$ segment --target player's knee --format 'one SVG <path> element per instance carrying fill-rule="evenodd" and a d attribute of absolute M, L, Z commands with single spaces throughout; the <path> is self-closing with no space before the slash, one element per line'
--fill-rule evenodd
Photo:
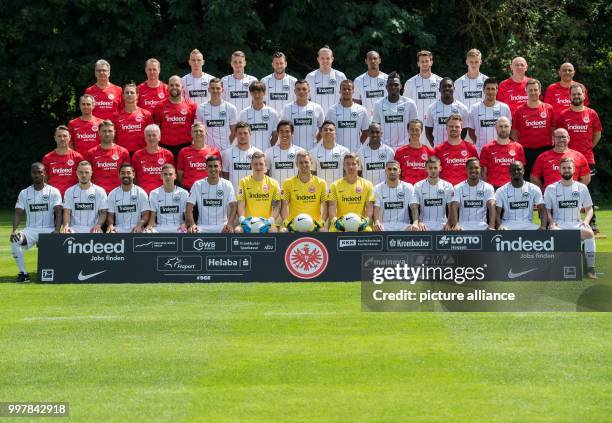
<path fill-rule="evenodd" d="M 592 230 L 588 229 L 581 229 L 581 240 L 592 239 L 594 238 L 594 234 Z"/>

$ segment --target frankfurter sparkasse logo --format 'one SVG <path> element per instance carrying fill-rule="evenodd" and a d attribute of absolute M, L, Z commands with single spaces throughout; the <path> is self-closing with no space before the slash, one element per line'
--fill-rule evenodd
<path fill-rule="evenodd" d="M 289 245 L 285 253 L 285 264 L 289 272 L 294 276 L 300 279 L 312 279 L 320 275 L 327 267 L 329 260 L 329 254 L 324 244 L 319 240 L 309 237 L 305 237 L 296 240 Z"/>

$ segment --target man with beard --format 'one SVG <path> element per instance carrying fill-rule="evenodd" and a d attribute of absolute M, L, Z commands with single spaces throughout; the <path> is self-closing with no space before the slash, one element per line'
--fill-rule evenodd
<path fill-rule="evenodd" d="M 309 100 L 311 87 L 306 80 L 297 80 L 294 87 L 295 95 L 295 101 L 285 105 L 281 118 L 281 120 L 288 120 L 294 125 L 293 144 L 307 150 L 313 149 L 319 138 L 319 129 L 325 119 L 325 113 L 319 104 Z"/>
<path fill-rule="evenodd" d="M 362 145 L 357 153 L 360 158 L 362 169 L 362 177 L 369 181 L 375 186 L 385 180 L 385 170 L 387 162 L 394 160 L 394 152 L 392 148 L 386 145 L 381 143 L 382 133 L 380 125 L 376 123 L 371 123 L 367 133 L 369 136 L 369 143 Z"/>
<path fill-rule="evenodd" d="M 400 164 L 394 160 L 389 160 L 385 166 L 385 179 L 374 187 L 375 200 L 373 214 L 373 231 L 401 231 L 410 230 L 410 205 L 413 200 L 414 194 L 414 187 L 410 184 L 400 180 Z"/>
<path fill-rule="evenodd" d="M 509 169 L 511 163 L 515 161 L 519 161 L 525 164 L 525 157 L 523 148 L 519 143 L 515 142 L 510 139 L 511 125 L 510 119 L 506 117 L 500 117 L 496 123 L 497 138 L 484 145 L 481 151 L 480 156 L 482 179 L 492 185 L 496 189 L 511 181 Z"/>
<path fill-rule="evenodd" d="M 89 94 L 85 94 L 80 97 L 79 104 L 81 116 L 70 121 L 67 125 L 69 129 L 71 142 L 71 148 L 78 152 L 84 156 L 88 150 L 98 145 L 100 140 L 99 135 L 99 125 L 103 120 L 93 116 L 93 110 L 95 106 L 95 100 L 93 96 Z"/>
<path fill-rule="evenodd" d="M 345 80 L 340 83 L 340 101 L 329 108 L 325 119 L 331 121 L 336 125 L 336 137 L 338 144 L 342 145 L 352 152 L 357 152 L 367 138 L 367 132 L 369 124 L 369 119 L 367 110 L 359 104 L 353 102 L 353 82 L 350 80 Z"/>
<path fill-rule="evenodd" d="M 587 186 L 574 180 L 574 162 L 572 158 L 566 157 L 561 160 L 560 167 L 561 180 L 548 186 L 545 191 L 544 198 L 549 224 L 549 229 L 580 230 L 581 239 L 584 243 L 584 252 L 587 264 L 587 277 L 593 279 L 597 278 L 595 271 L 595 245 L 594 234 L 591 228 L 590 223 L 593 213 L 593 204 Z M 585 216 L 581 219 L 581 209 L 585 210 Z"/>
<path fill-rule="evenodd" d="M 544 102 L 552 105 L 556 117 L 558 118 L 562 112 L 568 109 L 572 103 L 570 90 L 571 90 L 572 85 L 580 83 L 573 79 L 576 73 L 573 64 L 566 62 L 559 67 L 559 73 L 560 81 L 550 84 L 546 90 L 544 97 Z M 589 98 L 586 88 L 582 84 L 583 89 L 584 99 L 583 101 L 585 106 L 589 106 Z"/>
<path fill-rule="evenodd" d="M 464 140 L 461 136 L 464 132 L 462 129 L 462 116 L 458 114 L 451 114 L 448 118 L 446 123 L 448 138 L 445 142 L 435 147 L 434 151 L 434 155 L 440 159 L 442 168 L 441 173 L 441 178 L 446 181 L 454 185 L 464 180 L 465 176 L 465 165 L 468 159 L 473 157 L 478 158 L 478 154 L 476 149 L 472 143 Z"/>
<path fill-rule="evenodd" d="M 148 222 L 151 210 L 148 197 L 145 191 L 133 183 L 135 177 L 134 168 L 129 164 L 123 164 L 120 168 L 119 173 L 121 181 L 121 185 L 111 191 L 108 197 L 107 233 L 142 233 Z"/>
<path fill-rule="evenodd" d="M 174 75 L 169 78 L 168 84 L 169 90 L 169 97 L 157 105 L 153 113 L 153 119 L 160 128 L 163 138 L 161 138 L 161 145 L 171 151 L 174 157 L 178 156 L 179 151 L 184 147 L 191 144 L 191 127 L 195 119 L 196 111 L 196 104 L 193 102 L 184 98 L 182 92 L 183 88 L 181 79 L 178 75 Z"/>
<path fill-rule="evenodd" d="M 496 100 L 498 89 L 498 84 L 496 78 L 487 78 L 484 82 L 484 97 L 483 101 L 474 104 L 470 110 L 468 120 L 466 124 L 468 127 L 468 132 L 479 153 L 480 153 L 484 145 L 493 140 L 496 134 L 496 123 L 502 117 L 506 118 L 511 122 L 512 117 L 508 106 Z"/>
<path fill-rule="evenodd" d="M 144 135 L 144 128 L 154 122 L 150 112 L 137 106 L 138 96 L 137 88 L 135 84 L 131 83 L 125 85 L 123 89 L 123 109 L 113 115 L 112 120 L 115 126 L 115 142 L 119 145 L 125 148 L 132 154 L 137 150 L 145 146 Z"/>
<path fill-rule="evenodd" d="M 55 129 L 54 138 L 57 147 L 52 151 L 43 156 L 42 162 L 48 171 L 47 182 L 59 190 L 63 196 L 67 189 L 75 183 L 78 179 L 76 174 L 77 166 L 83 159 L 82 155 L 69 147 L 70 143 L 70 133 L 66 126 L 60 125 Z"/>
<path fill-rule="evenodd" d="M 200 104 L 197 109 L 196 116 L 196 121 L 204 123 L 207 127 L 206 136 L 206 144 L 221 151 L 229 149 L 234 139 L 238 114 L 236 107 L 222 98 L 222 94 L 224 89 L 220 79 L 214 78 L 209 82 L 209 88 L 210 100 L 206 103 Z"/>
<path fill-rule="evenodd" d="M 272 67 L 274 71 L 272 74 L 268 75 L 260 80 L 266 85 L 265 96 L 265 103 L 269 106 L 276 110 L 279 116 L 282 115 L 285 106 L 295 100 L 295 94 L 294 90 L 297 79 L 290 75 L 286 74 L 287 63 L 285 54 L 281 52 L 275 52 L 272 57 Z"/>
<path fill-rule="evenodd" d="M 93 174 L 92 179 L 93 183 L 103 188 L 107 194 L 120 185 L 119 170 L 120 166 L 125 163 L 130 163 L 130 156 L 128 151 L 124 148 L 114 143 L 115 135 L 115 128 L 113 122 L 106 120 L 101 123 L 99 128 L 101 140 L 98 146 L 90 149 L 84 158 L 91 163 Z"/>

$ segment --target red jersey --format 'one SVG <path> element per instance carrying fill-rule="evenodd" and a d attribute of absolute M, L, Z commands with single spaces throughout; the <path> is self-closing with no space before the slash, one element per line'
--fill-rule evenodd
<path fill-rule="evenodd" d="M 496 187 L 500 187 L 506 183 L 510 182 L 511 178 L 509 172 L 510 164 L 515 161 L 520 161 L 525 165 L 526 161 L 523 147 L 517 142 L 511 141 L 506 145 L 499 144 L 496 139 L 484 145 L 481 150 L 480 155 L 481 166 L 487 168 L 487 182 Z"/>
<path fill-rule="evenodd" d="M 196 149 L 192 146 L 188 146 L 181 149 L 178 156 L 177 167 L 177 171 L 184 171 L 182 186 L 189 191 L 194 182 L 208 176 L 206 165 L 206 159 L 210 156 L 215 156 L 221 159 L 221 154 L 217 149 L 206 146 L 201 149 Z"/>
<path fill-rule="evenodd" d="M 146 147 L 135 152 L 132 158 L 132 162 L 136 175 L 136 180 L 138 181 L 138 185 L 148 193 L 163 184 L 161 177 L 161 169 L 164 164 L 168 163 L 173 164 L 174 160 L 173 154 L 167 149 L 160 147 L 158 151 L 152 154 L 147 152 Z"/>
<path fill-rule="evenodd" d="M 112 119 L 115 126 L 115 142 L 119 145 L 125 148 L 132 154 L 137 150 L 145 147 L 144 130 L 146 126 L 153 123 L 153 120 L 150 112 L 137 106 L 135 111 L 130 113 L 126 112 L 125 109 L 115 114 Z"/>
<path fill-rule="evenodd" d="M 427 178 L 426 162 L 428 158 L 434 154 L 434 150 L 427 146 L 422 144 L 420 148 L 414 148 L 409 145 L 405 145 L 400 147 L 396 150 L 394 158 L 400 163 L 401 173 L 401 179 L 406 182 L 413 184 L 423 179 Z"/>
<path fill-rule="evenodd" d="M 497 96 L 497 100 L 508 105 L 512 114 L 520 106 L 528 102 L 528 97 L 526 91 L 526 84 L 532 78 L 525 77 L 522 82 L 518 83 L 510 78 L 503 81 L 499 84 L 499 88 Z"/>
<path fill-rule="evenodd" d="M 571 102 L 569 88 L 562 87 L 559 81 L 548 86 L 545 93 L 544 102 L 552 105 L 556 119 L 561 113 L 571 107 Z M 589 103 L 588 93 L 585 86 L 584 93 L 585 96 L 584 101 L 584 105 L 588 107 Z"/>
<path fill-rule="evenodd" d="M 519 106 L 513 114 L 512 121 L 512 129 L 519 131 L 519 141 L 524 148 L 535 149 L 552 145 L 552 129 L 554 122 L 553 109 L 551 105 L 546 103 L 540 102 L 538 106 L 533 109 L 526 104 Z"/>
<path fill-rule="evenodd" d="M 108 194 L 121 183 L 119 175 L 120 166 L 125 163 L 130 163 L 130 158 L 128 150 L 114 143 L 110 149 L 103 149 L 101 145 L 90 149 L 87 153 L 86 158 L 92 165 L 93 173 L 92 182 L 97 185 L 103 188 Z"/>
<path fill-rule="evenodd" d="M 157 104 L 165 99 L 169 96 L 168 85 L 160 81 L 159 87 L 152 88 L 148 86 L 146 81 L 138 85 L 138 106 L 148 111 L 152 114 Z"/>
<path fill-rule="evenodd" d="M 66 190 L 71 186 L 79 182 L 76 171 L 79 163 L 83 160 L 83 156 L 75 150 L 69 149 L 67 153 L 63 155 L 59 154 L 54 150 L 46 154 L 42 160 L 46 170 L 48 184 L 58 189 L 63 197 Z"/>
<path fill-rule="evenodd" d="M 71 141 L 74 149 L 82 155 L 85 156 L 88 150 L 100 144 L 98 127 L 102 120 L 94 116 L 88 121 L 82 119 L 79 117 L 72 120 L 68 123 L 68 126 L 71 137 Z"/>
<path fill-rule="evenodd" d="M 568 131 L 570 138 L 569 147 L 583 154 L 587 160 L 589 164 L 595 164 L 593 149 L 593 137 L 594 133 L 602 131 L 602 126 L 598 115 L 596 111 L 590 108 L 585 107 L 583 111 L 577 112 L 572 111 L 571 108 L 564 111 L 556 118 L 556 128 L 564 128 Z"/>
<path fill-rule="evenodd" d="M 580 153 L 569 148 L 565 153 L 559 153 L 552 150 L 545 151 L 539 155 L 534 164 L 531 174 L 543 180 L 543 187 L 542 192 L 549 185 L 562 179 L 560 172 L 560 162 L 563 157 L 573 157 L 575 166 L 574 179 L 578 181 L 581 177 L 591 174 L 586 158 Z"/>
<path fill-rule="evenodd" d="M 183 99 L 182 101 L 176 104 L 171 102 L 170 99 L 166 99 L 157 105 L 154 111 L 153 116 L 154 121 L 160 126 L 162 135 L 161 143 L 170 146 L 174 146 L 190 142 L 191 138 L 191 127 L 195 119 L 197 105 L 192 101 Z"/>
<path fill-rule="evenodd" d="M 120 105 L 122 101 L 122 88 L 111 83 L 108 87 L 103 90 L 95 84 L 89 87 L 84 92 L 93 96 L 95 100 L 95 105 L 93 111 L 93 115 L 104 120 L 111 119 L 114 114 L 120 110 Z"/>
<path fill-rule="evenodd" d="M 440 159 L 441 163 L 441 171 L 440 178 L 447 181 L 453 185 L 460 183 L 466 179 L 466 163 L 467 159 L 473 157 L 478 158 L 478 153 L 476 148 L 472 143 L 462 140 L 458 145 L 451 145 L 447 141 L 435 147 L 434 151 L 434 155 Z"/>

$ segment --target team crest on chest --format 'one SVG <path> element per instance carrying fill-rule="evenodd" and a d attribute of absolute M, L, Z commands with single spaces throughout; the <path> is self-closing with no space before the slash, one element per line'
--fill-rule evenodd
<path fill-rule="evenodd" d="M 265 185 L 262 185 L 262 191 L 266 193 L 269 191 L 269 186 L 267 184 L 263 184 Z"/>
<path fill-rule="evenodd" d="M 311 116 L 313 115 L 313 111 L 311 110 L 307 110 L 306 113 L 307 116 Z"/>
<path fill-rule="evenodd" d="M 424 152 L 421 156 L 422 161 L 423 160 L 427 160 L 428 159 L 428 155 L 425 153 Z"/>
<path fill-rule="evenodd" d="M 590 121 L 589 117 L 588 116 L 584 116 L 583 118 L 583 122 L 585 123 L 589 123 Z"/>
<path fill-rule="evenodd" d="M 295 159 L 295 154 L 293 153 L 289 153 L 288 155 L 288 159 L 292 160 Z"/>
<path fill-rule="evenodd" d="M 466 150 L 462 150 L 464 151 L 461 151 L 461 155 L 464 157 L 466 157 L 468 153 Z"/>
<path fill-rule="evenodd" d="M 336 152 L 332 154 L 332 158 L 334 159 L 338 159 L 340 158 L 340 154 Z"/>
<path fill-rule="evenodd" d="M 310 185 L 308 189 L 308 190 L 310 193 L 314 193 L 315 192 L 315 188 L 314 185 Z"/>
<path fill-rule="evenodd" d="M 137 195 L 133 194 L 130 196 L 130 198 L 132 201 L 136 201 L 137 199 Z"/>
<path fill-rule="evenodd" d="M 522 195 L 524 198 L 528 198 L 529 196 L 529 192 L 523 192 Z"/>
<path fill-rule="evenodd" d="M 98 126 L 96 125 L 92 125 L 91 129 L 95 132 L 98 131 Z"/>
<path fill-rule="evenodd" d="M 385 85 L 384 81 L 380 80 L 378 82 L 378 86 L 381 87 L 383 87 Z"/>
<path fill-rule="evenodd" d="M 96 197 L 95 194 L 89 194 L 88 196 L 88 200 L 90 201 L 94 201 Z"/>
<path fill-rule="evenodd" d="M 351 115 L 352 118 L 356 118 L 357 116 L 357 112 L 352 112 Z"/>
<path fill-rule="evenodd" d="M 44 193 L 41 197 L 42 201 L 48 201 L 49 199 L 49 195 L 45 194 Z"/>
<path fill-rule="evenodd" d="M 68 159 L 67 161 L 67 165 L 69 166 L 73 166 L 74 165 L 74 161 L 72 159 Z"/>
<path fill-rule="evenodd" d="M 379 153 L 379 158 L 380 160 L 384 160 L 386 157 L 385 153 L 384 152 L 380 152 L 382 153 Z"/>
<path fill-rule="evenodd" d="M 107 97 L 109 98 L 107 99 L 114 100 L 115 96 L 113 95 L 115 94 L 109 93 Z"/>
<path fill-rule="evenodd" d="M 572 197 L 579 197 L 579 192 L 577 191 L 572 191 Z"/>
<path fill-rule="evenodd" d="M 117 160 L 119 159 L 119 155 L 116 153 L 114 153 L 111 157 L 112 159 L 116 161 Z"/>
<path fill-rule="evenodd" d="M 509 150 L 509 152 L 508 152 L 510 156 L 515 156 L 516 154 L 515 150 Z"/>
<path fill-rule="evenodd" d="M 178 203 L 180 200 L 180 194 L 175 194 L 173 197 L 173 202 Z"/>
<path fill-rule="evenodd" d="M 403 199 L 405 196 L 404 192 L 403 191 L 399 191 L 398 193 L 397 191 L 397 196 L 399 199 Z"/>
<path fill-rule="evenodd" d="M 249 83 L 247 82 L 243 82 L 242 84 L 244 88 L 248 88 L 249 87 Z"/>
<path fill-rule="evenodd" d="M 226 115 L 226 111 L 225 110 L 221 110 L 219 113 L 220 116 L 224 116 Z"/>
<path fill-rule="evenodd" d="M 362 187 L 358 186 L 355 189 L 356 193 L 361 194 L 362 190 Z"/>
<path fill-rule="evenodd" d="M 220 189 L 216 191 L 216 194 L 218 197 L 222 197 L 224 193 L 222 189 L 221 191 Z"/>
<path fill-rule="evenodd" d="M 336 80 L 332 78 L 329 79 L 329 83 L 330 85 L 334 85 L 336 84 Z"/>
<path fill-rule="evenodd" d="M 164 99 L 165 97 L 164 93 L 163 92 L 159 92 L 158 94 L 158 98 L 160 99 Z"/>
<path fill-rule="evenodd" d="M 187 114 L 187 110 L 185 109 L 181 109 L 180 112 L 182 115 L 186 115 Z"/>
<path fill-rule="evenodd" d="M 477 197 L 484 197 L 484 191 L 480 190 L 478 192 L 477 190 L 477 194 L 476 192 Z"/>
<path fill-rule="evenodd" d="M 157 161 L 159 165 L 163 165 L 165 162 L 163 158 L 159 158 Z"/>
<path fill-rule="evenodd" d="M 547 115 L 546 112 L 544 112 L 544 111 L 540 113 L 541 118 L 546 118 Z"/>
<path fill-rule="evenodd" d="M 444 194 L 444 190 L 442 189 L 438 189 L 437 192 L 438 195 L 442 195 Z"/>
<path fill-rule="evenodd" d="M 137 122 L 141 122 L 143 118 L 143 116 L 141 115 L 137 115 L 135 118 L 135 119 Z"/>
<path fill-rule="evenodd" d="M 263 121 L 269 121 L 269 115 L 263 115 L 262 118 Z"/>
<path fill-rule="evenodd" d="M 289 85 L 283 85 L 282 90 L 285 91 L 290 91 L 290 89 Z"/>

